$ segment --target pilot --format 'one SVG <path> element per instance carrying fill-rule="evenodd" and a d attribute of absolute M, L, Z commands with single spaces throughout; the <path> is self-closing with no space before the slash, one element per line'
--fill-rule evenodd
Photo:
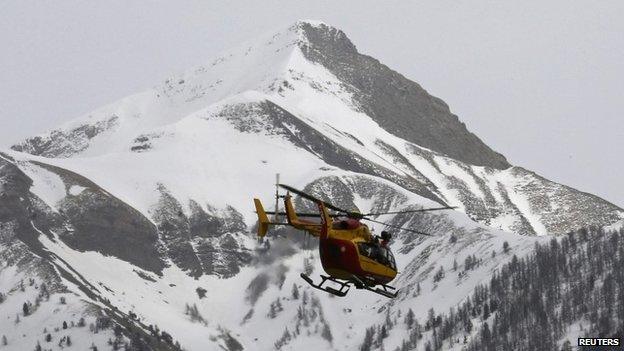
<path fill-rule="evenodd" d="M 382 231 L 380 236 L 374 236 L 371 241 L 373 245 L 372 246 L 372 253 L 371 257 L 377 261 L 383 264 L 387 264 L 387 260 L 385 252 L 388 248 L 388 245 L 391 238 L 391 234 L 386 231 Z"/>
<path fill-rule="evenodd" d="M 389 232 L 385 231 L 382 231 L 381 234 L 381 239 L 380 246 L 384 248 L 387 248 L 392 236 Z"/>

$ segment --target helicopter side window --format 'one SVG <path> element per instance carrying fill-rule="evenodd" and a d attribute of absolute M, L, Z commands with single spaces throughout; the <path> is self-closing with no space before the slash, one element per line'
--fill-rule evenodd
<path fill-rule="evenodd" d="M 381 263 L 382 264 L 387 266 L 393 269 L 394 270 L 396 270 L 396 266 L 394 257 L 392 253 L 389 249 L 382 247 L 377 247 L 378 251 L 378 256 L 374 259 Z"/>
<path fill-rule="evenodd" d="M 395 259 L 391 251 L 390 250 L 386 250 L 387 254 L 388 262 L 391 269 L 396 270 L 396 264 Z"/>

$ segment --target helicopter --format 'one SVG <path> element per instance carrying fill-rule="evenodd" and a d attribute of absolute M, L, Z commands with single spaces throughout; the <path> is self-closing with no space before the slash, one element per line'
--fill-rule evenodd
<path fill-rule="evenodd" d="M 381 237 L 374 236 L 366 224 L 359 222 L 363 220 L 421 235 L 432 235 L 421 231 L 396 226 L 369 218 L 372 216 L 444 210 L 457 208 L 451 206 L 390 212 L 364 213 L 346 210 L 278 181 L 276 185 L 276 211 L 265 211 L 260 199 L 254 198 L 254 203 L 258 219 L 258 239 L 264 238 L 271 226 L 289 226 L 302 230 L 319 239 L 319 254 L 324 271 L 328 275 L 320 275 L 321 279 L 320 283 L 316 283 L 305 273 L 300 274 L 301 278 L 313 287 L 336 296 L 345 297 L 352 285 L 357 289 L 364 289 L 388 298 L 395 298 L 399 291 L 389 284 L 396 276 L 398 272 L 395 259 L 388 245 L 392 235 L 385 231 L 381 231 Z M 299 213 L 295 211 L 290 193 L 294 193 L 300 197 L 314 202 L 318 208 L 318 213 Z M 283 199 L 285 212 L 279 212 L 279 198 Z M 279 195 L 279 187 L 287 190 L 286 195 Z M 338 289 L 326 284 L 329 281 L 338 284 Z M 286 216 L 287 222 L 279 221 L 279 216 Z M 269 220 L 268 215 L 274 215 L 274 221 Z M 312 220 L 310 218 L 320 218 L 320 222 Z"/>

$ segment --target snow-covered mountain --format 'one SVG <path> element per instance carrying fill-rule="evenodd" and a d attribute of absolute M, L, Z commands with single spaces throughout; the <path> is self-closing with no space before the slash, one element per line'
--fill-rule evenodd
<path fill-rule="evenodd" d="M 442 100 L 428 94 L 423 88 L 370 57 L 359 53 L 342 31 L 317 21 L 302 21 L 244 44 L 201 66 L 167 79 L 162 84 L 89 113 L 45 134 L 32 137 L 0 153 L 0 302 L 0 330 L 8 336 L 6 349 L 60 348 L 62 337 L 71 334 L 72 342 L 111 349 L 106 340 L 133 348 L 176 349 L 175 340 L 186 350 L 295 349 L 319 348 L 356 349 L 363 343 L 366 328 L 389 318 L 399 319 L 397 306 L 411 306 L 416 318 L 424 318 L 431 307 L 443 311 L 463 301 L 478 283 L 486 282 L 492 271 L 512 258 L 530 252 L 534 244 L 582 227 L 611 225 L 624 219 L 624 210 L 595 196 L 550 181 L 530 171 L 512 166 L 465 127 Z M 393 243 L 401 273 L 396 283 L 402 292 L 397 300 L 389 301 L 357 291 L 343 300 L 313 292 L 298 279 L 299 271 L 320 272 L 317 253 L 297 240 L 272 238 L 270 251 L 255 241 L 252 196 L 258 196 L 270 204 L 275 173 L 280 173 L 283 181 L 350 208 L 372 211 L 444 204 L 459 206 L 459 211 L 382 218 L 395 224 L 416 227 L 436 235 L 423 238 L 399 233 Z M 398 348 L 405 335 L 395 332 L 384 343 L 386 349 Z M 433 281 L 439 267 L 459 272 Z M 29 301 L 37 308 L 30 314 L 21 308 Z M 77 326 L 82 315 L 94 328 Z M 70 324 L 62 330 L 62 319 Z"/>

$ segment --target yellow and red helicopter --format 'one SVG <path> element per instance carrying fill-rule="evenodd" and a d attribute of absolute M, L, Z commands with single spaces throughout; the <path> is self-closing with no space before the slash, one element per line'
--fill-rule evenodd
<path fill-rule="evenodd" d="M 394 228 L 422 235 L 431 235 L 420 231 L 399 227 L 370 218 L 372 216 L 454 209 L 449 206 L 434 208 L 363 214 L 356 211 L 348 211 L 287 185 L 277 183 L 277 186 L 287 190 L 287 195 L 280 195 L 276 189 L 276 211 L 266 211 L 259 199 L 255 198 L 254 202 L 258 218 L 258 236 L 263 239 L 272 225 L 287 225 L 305 231 L 319 239 L 319 254 L 323 268 L 327 275 L 321 275 L 321 283 L 315 284 L 307 274 L 301 273 L 301 277 L 313 287 L 334 295 L 342 297 L 346 295 L 352 285 L 359 289 L 365 289 L 389 298 L 396 298 L 398 291 L 389 284 L 398 274 L 395 259 L 388 245 L 392 235 L 385 231 L 381 231 L 381 237 L 373 236 L 367 225 L 359 222 L 363 220 L 381 224 L 387 227 Z M 299 213 L 295 211 L 290 193 L 298 195 L 303 198 L 314 202 L 320 213 Z M 285 212 L 280 212 L 278 207 L 279 199 L 283 197 Z M 328 281 L 338 284 L 339 289 L 324 284 Z M 286 216 L 287 222 L 279 222 L 279 216 Z M 301 218 L 320 218 L 320 222 Z M 269 220 L 268 215 L 274 215 L 274 221 Z"/>

